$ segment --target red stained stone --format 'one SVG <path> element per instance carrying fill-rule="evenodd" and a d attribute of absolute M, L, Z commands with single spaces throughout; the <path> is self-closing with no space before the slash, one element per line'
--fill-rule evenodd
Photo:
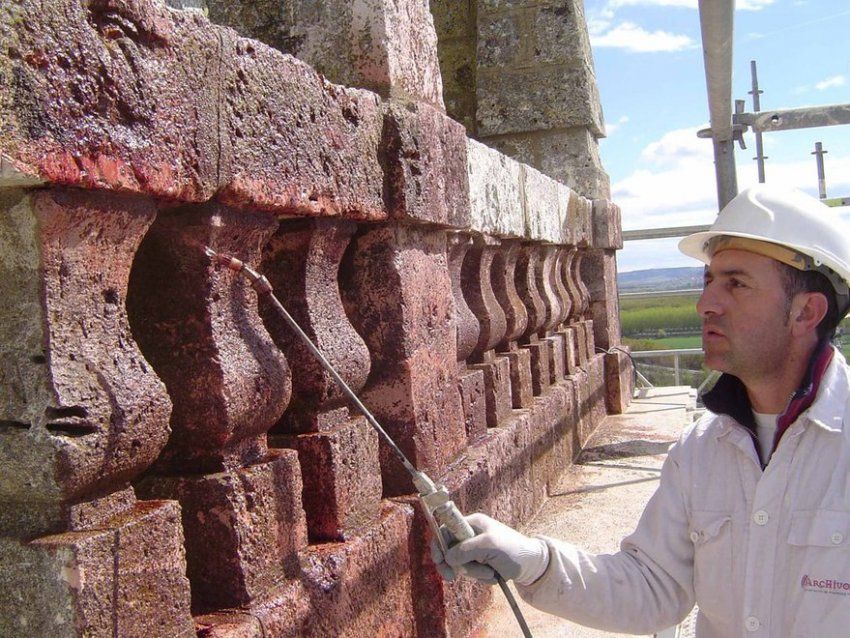
<path fill-rule="evenodd" d="M 237 37 L 233 31 L 211 24 L 197 12 L 172 11 L 155 0 L 135 0 L 131 2 L 57 0 L 48 4 L 27 0 L 0 8 L 0 40 L 7 44 L 0 56 L 13 99 L 0 100 L 1 150 L 25 172 L 59 184 L 142 193 L 179 201 L 200 202 L 216 197 L 233 206 L 310 216 L 341 215 L 358 219 L 380 219 L 386 216 L 383 198 L 384 174 L 379 162 L 383 117 L 379 98 L 370 92 L 331 85 L 306 64 L 258 42 Z M 459 124 L 442 123 L 447 132 Z M 454 154 L 457 143 L 446 148 Z"/>
<path fill-rule="evenodd" d="M 487 428 L 487 412 L 485 394 L 485 385 L 484 372 L 480 370 L 466 370 L 458 374 L 458 386 L 462 404 L 467 437 L 471 441 L 485 433 Z"/>
<path fill-rule="evenodd" d="M 221 29 L 219 34 L 223 42 L 223 69 L 219 87 L 222 97 L 220 189 L 218 198 L 232 206 L 308 216 L 341 216 L 353 219 L 373 220 L 386 218 L 383 198 L 384 174 L 379 161 L 383 117 L 379 98 L 371 92 L 330 84 L 305 63 L 254 40 L 235 37 L 232 31 Z"/>
<path fill-rule="evenodd" d="M 385 104 L 385 126 L 383 142 L 388 190 L 387 206 L 391 218 L 433 223 L 466 229 L 471 223 L 467 165 L 466 134 L 465 127 L 434 108 L 421 103 L 390 101 Z"/>
<path fill-rule="evenodd" d="M 283 577 L 297 577 L 296 553 L 307 545 L 306 519 L 301 504 L 302 484 L 297 454 L 290 450 L 272 450 L 264 461 L 235 470 L 216 474 L 182 477 L 148 477 L 137 489 L 146 496 L 173 498 L 180 501 L 187 553 L 188 575 L 192 583 L 192 606 L 196 613 L 223 607 L 244 605 L 269 592 Z"/>
<path fill-rule="evenodd" d="M 410 539 L 413 514 L 409 506 L 384 501 L 378 521 L 360 535 L 344 543 L 326 543 L 310 547 L 301 553 L 301 575 L 299 584 L 282 586 L 277 594 L 250 608 L 251 615 L 259 619 L 268 636 L 287 638 L 325 638 L 329 636 L 344 638 L 361 638 L 365 636 L 415 636 L 412 595 Z"/>
<path fill-rule="evenodd" d="M 634 373 L 632 361 L 625 352 L 618 350 L 604 355 L 606 406 L 609 413 L 614 414 L 622 414 L 631 402 L 634 389 Z"/>
<path fill-rule="evenodd" d="M 533 400 L 533 387 L 531 367 L 531 354 L 529 350 L 525 348 L 520 348 L 503 353 L 508 358 L 510 365 L 512 404 L 513 409 L 518 409 L 531 407 Z"/>
<path fill-rule="evenodd" d="M 445 233 L 404 226 L 379 226 L 367 230 L 356 238 L 342 281 L 343 297 L 349 317 L 366 342 L 372 358 L 372 372 L 362 397 L 392 438 L 419 469 L 439 474 L 466 443 L 464 417 L 457 385 L 457 361 L 451 285 L 447 266 Z M 381 460 L 385 496 L 412 492 L 409 476 L 389 448 L 381 445 Z"/>
<path fill-rule="evenodd" d="M 312 542 L 347 540 L 372 525 L 378 516 L 382 489 L 378 453 L 378 436 L 362 416 L 332 430 L 292 436 L 274 436 L 269 443 L 276 447 L 288 447 L 297 451 L 304 485 L 303 498 L 310 538 Z"/>
<path fill-rule="evenodd" d="M 21 191 L 2 191 L 0 233 L 5 238 L 0 263 L 0 342 L 4 343 L 0 360 L 0 458 L 0 503 L 7 535 L 35 536 L 68 529 L 70 505 L 124 487 L 155 460 L 167 438 L 171 404 L 161 381 L 156 377 L 133 338 L 125 304 L 131 265 L 140 241 L 156 215 L 151 202 L 147 199 L 52 188 L 27 196 Z"/>
<path fill-rule="evenodd" d="M 496 427 L 511 415 L 512 403 L 510 359 L 499 354 L 486 363 L 474 364 L 473 368 L 480 370 L 484 373 L 487 427 Z"/>
<path fill-rule="evenodd" d="M 263 250 L 262 270 L 274 288 L 278 299 L 353 392 L 358 393 L 369 375 L 370 361 L 368 349 L 347 318 L 341 301 L 338 280 L 339 264 L 356 226 L 352 223 L 341 220 L 318 219 L 282 223 Z M 315 431 L 349 421 L 345 404 L 349 400 L 313 353 L 266 298 L 260 298 L 260 311 L 266 326 L 275 342 L 282 350 L 292 371 L 293 395 L 284 418 L 275 431 L 291 433 Z"/>
<path fill-rule="evenodd" d="M 156 466 L 163 472 L 215 472 L 257 460 L 265 453 L 265 433 L 280 417 L 289 400 L 291 381 L 286 361 L 266 331 L 257 312 L 257 295 L 243 275 L 213 266 L 202 250 L 204 246 L 236 256 L 257 269 L 260 259 L 259 247 L 273 233 L 277 224 L 270 216 L 235 211 L 217 204 L 162 211 L 141 244 L 132 273 L 128 303 L 133 330 L 154 370 L 165 382 L 175 407 L 171 419 L 172 435 Z"/>

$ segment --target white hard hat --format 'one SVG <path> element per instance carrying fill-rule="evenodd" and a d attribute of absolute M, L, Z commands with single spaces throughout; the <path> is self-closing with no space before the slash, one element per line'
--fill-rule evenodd
<path fill-rule="evenodd" d="M 724 207 L 709 230 L 687 236 L 678 243 L 680 251 L 707 264 L 719 249 L 736 248 L 766 255 L 800 270 L 817 270 L 827 277 L 836 291 L 839 310 L 843 316 L 850 302 L 850 229 L 833 210 L 818 200 L 797 190 L 761 184 L 743 191 Z"/>

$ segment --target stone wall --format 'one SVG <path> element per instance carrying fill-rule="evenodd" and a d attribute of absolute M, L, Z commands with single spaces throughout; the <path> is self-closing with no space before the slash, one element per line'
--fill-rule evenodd
<path fill-rule="evenodd" d="M 203 246 L 234 255 L 268 275 L 279 297 L 417 467 L 446 484 L 463 511 L 482 510 L 518 526 L 546 500 L 547 490 L 606 412 L 621 410 L 629 398 L 628 360 L 595 349 L 618 345 L 614 253 L 621 245 L 617 207 L 605 198 L 589 199 L 534 169 L 468 138 L 462 125 L 445 115 L 433 26 L 426 1 L 350 1 L 349 27 L 312 17 L 337 36 L 338 77 L 319 40 L 278 28 L 270 31 L 316 54 L 309 62 L 359 89 L 332 83 L 303 61 L 209 21 L 201 11 L 172 9 L 154 0 L 21 0 L 0 6 L 0 282 L 4 301 L 0 319 L 0 636 L 456 636 L 469 634 L 491 591 L 468 582 L 444 584 L 428 559 L 427 529 L 404 470 L 275 313 L 238 275 L 211 265 Z M 351 23 L 359 26 L 358 55 L 345 48 Z"/>
<path fill-rule="evenodd" d="M 599 157 L 598 138 L 604 135 L 604 126 L 584 13 L 583 0 L 475 0 L 459 2 L 454 0 L 431 0 L 439 42 L 439 56 L 448 113 L 465 124 L 474 137 L 572 187 L 580 194 L 590 198 L 609 198 L 609 182 Z"/>

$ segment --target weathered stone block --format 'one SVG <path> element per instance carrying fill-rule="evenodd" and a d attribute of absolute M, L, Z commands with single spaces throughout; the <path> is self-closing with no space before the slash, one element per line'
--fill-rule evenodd
<path fill-rule="evenodd" d="M 380 519 L 360 535 L 344 543 L 325 543 L 308 547 L 300 554 L 301 578 L 298 588 L 286 588 L 278 595 L 267 598 L 263 603 L 252 608 L 251 613 L 260 620 L 266 636 L 290 638 L 324 638 L 331 635 L 346 638 L 360 638 L 366 636 L 415 636 L 411 573 L 408 566 L 420 564 L 414 561 L 411 545 L 413 511 L 408 506 L 384 500 Z"/>
<path fill-rule="evenodd" d="M 466 0 L 459 2 L 455 0 L 430 0 L 430 10 L 433 16 L 435 29 L 442 49 L 443 40 L 468 37 L 475 38 L 477 31 L 477 26 L 473 9 L 473 3 Z"/>
<path fill-rule="evenodd" d="M 29 193 L 5 188 L 0 193 L 0 299 L 0 453 L 0 509 L 20 510 L 19 534 L 33 536 L 67 530 L 66 505 L 120 489 L 152 463 L 166 442 L 171 404 L 161 381 L 156 377 L 132 336 L 125 303 L 131 266 L 139 243 L 156 215 L 149 199 L 58 189 Z M 39 512 L 25 521 L 26 504 L 40 504 Z"/>
<path fill-rule="evenodd" d="M 584 4 L 582 0 L 555 0 L 539 6 L 532 16 L 532 26 L 535 43 L 532 60 L 534 64 L 552 64 L 563 63 L 570 64 L 583 63 L 593 67 L 592 56 L 584 12 Z"/>
<path fill-rule="evenodd" d="M 259 11 L 269 16 L 255 23 L 259 28 L 255 34 L 241 16 L 247 11 L 234 11 L 228 8 L 211 12 L 212 18 L 242 27 L 244 34 L 257 37 L 302 59 L 335 83 L 371 89 L 385 96 L 406 98 L 426 102 L 442 108 L 442 87 L 437 56 L 437 38 L 427 0 L 337 0 L 317 4 L 307 0 L 289 0 L 282 11 L 278 4 L 260 5 Z M 226 3 L 216 0 L 210 4 L 220 6 Z"/>
<path fill-rule="evenodd" d="M 362 395 L 363 399 L 395 441 L 419 469 L 439 475 L 445 466 L 466 444 L 466 435 L 462 408 L 457 386 L 456 332 L 453 320 L 453 298 L 448 266 L 445 233 L 411 226 L 372 226 L 356 238 L 342 273 L 341 287 L 347 314 L 366 342 L 372 358 L 372 372 Z M 409 476 L 389 449 L 381 445 L 381 460 L 385 494 L 399 495 L 413 491 Z"/>
<path fill-rule="evenodd" d="M 201 202 L 217 196 L 230 205 L 301 215 L 341 215 L 359 219 L 384 218 L 383 173 L 378 159 L 383 120 L 378 97 L 370 92 L 331 85 L 306 64 L 255 41 L 238 38 L 232 31 L 211 25 L 199 12 L 170 11 L 155 0 L 115 3 L 60 0 L 45 7 L 29 0 L 0 8 L 0 40 L 10 44 L 0 55 L 2 85 L 12 87 L 0 99 L 0 148 L 19 173 L 66 185 L 143 193 L 178 201 Z M 16 27 L 25 17 L 30 29 Z"/>
<path fill-rule="evenodd" d="M 574 66 L 542 67 L 518 70 L 492 69 L 479 69 L 476 88 L 478 106 L 477 113 L 478 135 L 485 136 L 582 126 L 598 135 L 602 135 L 602 122 L 598 91 L 592 69 L 585 65 Z"/>
<path fill-rule="evenodd" d="M 556 333 L 548 336 L 545 340 L 551 344 L 550 383 L 554 384 L 564 379 L 566 371 L 566 356 L 565 349 L 566 345 L 564 335 Z"/>
<path fill-rule="evenodd" d="M 533 387 L 531 365 L 531 352 L 527 349 L 520 348 L 503 353 L 510 363 L 510 370 L 512 401 L 512 408 L 519 409 L 531 407 L 533 400 Z"/>
<path fill-rule="evenodd" d="M 426 105 L 393 101 L 385 104 L 385 120 L 383 146 L 388 212 L 393 219 L 405 219 L 451 226 L 457 228 L 467 228 L 471 224 L 466 152 L 467 142 L 465 128 L 439 111 Z"/>
<path fill-rule="evenodd" d="M 303 500 L 310 539 L 314 542 L 348 540 L 373 524 L 378 518 L 382 490 L 378 450 L 378 435 L 362 416 L 332 430 L 291 436 L 275 436 L 270 438 L 270 446 L 291 448 L 297 451 L 304 485 Z"/>
<path fill-rule="evenodd" d="M 549 370 L 550 362 L 550 350 L 549 343 L 544 341 L 534 341 L 521 347 L 528 350 L 530 354 L 532 381 L 532 387 L 534 396 L 538 396 L 546 391 L 550 384 L 551 375 Z"/>
<path fill-rule="evenodd" d="M 609 413 L 614 414 L 622 414 L 631 403 L 634 387 L 634 371 L 633 364 L 627 353 L 620 350 L 616 350 L 605 355 L 604 364 L 606 396 L 606 406 Z"/>
<path fill-rule="evenodd" d="M 266 458 L 257 463 L 231 471 L 205 475 L 163 477 L 149 476 L 136 488 L 146 497 L 174 499 L 180 501 L 188 567 L 187 573 L 192 584 L 192 606 L 195 613 L 221 608 L 244 605 L 267 593 L 283 578 L 297 576 L 297 552 L 307 546 L 307 526 L 301 499 L 302 481 L 296 452 L 289 450 L 271 450 Z"/>
<path fill-rule="evenodd" d="M 466 39 L 441 42 L 439 46 L 438 53 L 443 85 L 444 100 L 447 115 L 462 124 L 468 133 L 474 132 L 476 103 L 474 86 L 475 80 L 475 45 L 474 36 Z M 458 4 L 453 0 L 449 0 L 447 4 L 453 5 Z"/>
<path fill-rule="evenodd" d="M 187 579 L 179 508 L 175 502 L 139 502 L 118 515 L 87 529 L 42 537 L 23 543 L 7 537 L 0 537 L 0 576 L 4 585 L 0 590 L 0 634 L 8 638 L 102 636 L 119 636 L 130 638 L 148 638 L 152 636 L 171 636 L 185 638 L 195 635 L 189 604 L 189 583 Z"/>
<path fill-rule="evenodd" d="M 260 261 L 260 247 L 274 231 L 278 223 L 268 215 L 235 211 L 215 203 L 197 207 L 183 207 L 161 213 L 141 244 L 132 273 L 128 301 L 133 332 L 151 365 L 164 381 L 175 405 L 171 419 L 172 434 L 156 466 L 165 473 L 186 472 L 212 473 L 254 461 L 265 454 L 265 433 L 281 416 L 287 404 L 292 383 L 286 361 L 263 326 L 257 310 L 257 294 L 241 274 L 214 266 L 202 250 L 205 245 L 240 258 L 256 269 Z"/>
<path fill-rule="evenodd" d="M 380 101 L 373 93 L 330 84 L 305 63 L 251 40 L 234 38 L 229 30 L 221 30 L 224 66 L 219 82 L 222 97 L 220 134 L 221 154 L 218 198 L 229 205 L 286 214 L 318 216 L 337 215 L 353 219 L 383 219 L 386 214 L 383 198 L 383 171 L 378 161 L 383 123 Z"/>
<path fill-rule="evenodd" d="M 565 355 L 565 371 L 566 375 L 574 375 L 580 368 L 576 330 L 574 326 L 565 326 L 560 332 L 564 335 Z"/>
<path fill-rule="evenodd" d="M 592 244 L 595 249 L 623 249 L 621 214 L 619 206 L 606 199 L 597 199 L 592 202 Z"/>
<path fill-rule="evenodd" d="M 521 237 L 525 236 L 524 194 L 522 188 L 522 165 L 504 154 L 469 138 L 467 150 L 468 173 L 471 213 L 471 224 L 473 228 L 485 233 L 501 236 Z"/>
<path fill-rule="evenodd" d="M 458 385 L 462 406 L 467 437 L 469 441 L 474 440 L 486 432 L 487 426 L 487 411 L 485 395 L 485 378 L 483 370 L 466 370 L 458 373 Z"/>
<path fill-rule="evenodd" d="M 1 55 L 3 96 L 0 100 L 0 119 L 3 123 L 0 138 L 4 153 L 46 180 L 60 184 L 135 192 L 188 201 L 201 201 L 213 196 L 217 187 L 217 83 L 210 78 L 217 72 L 221 51 L 213 26 L 194 15 L 169 11 L 163 4 L 147 0 L 120 3 L 61 0 L 44 5 L 33 1 L 5 3 L 0 11 L 0 39 L 6 44 Z"/>
<path fill-rule="evenodd" d="M 523 193 L 525 216 L 525 235 L 527 239 L 555 243 L 562 243 L 562 230 L 564 223 L 561 218 L 563 191 L 561 185 L 534 168 L 522 164 Z"/>
<path fill-rule="evenodd" d="M 541 132 L 533 136 L 533 140 L 536 159 L 534 163 L 542 172 L 562 183 L 567 185 L 581 195 L 588 198 L 610 198 L 610 181 L 601 161 L 597 135 L 585 126 L 578 126 L 567 129 Z"/>
<path fill-rule="evenodd" d="M 491 428 L 499 426 L 511 415 L 512 404 L 510 362 L 505 356 L 493 356 L 491 361 L 471 366 L 484 372 L 485 385 L 486 415 L 487 426 Z"/>
<path fill-rule="evenodd" d="M 503 68 L 514 68 L 526 65 L 532 56 L 536 34 L 529 28 L 528 21 L 533 13 L 527 10 L 505 12 L 491 12 L 479 7 L 477 24 L 478 28 L 478 36 L 476 60 L 479 69 Z"/>

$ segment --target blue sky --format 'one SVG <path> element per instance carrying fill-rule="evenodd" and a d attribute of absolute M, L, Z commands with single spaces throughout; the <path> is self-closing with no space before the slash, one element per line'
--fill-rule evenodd
<path fill-rule="evenodd" d="M 696 130 L 707 127 L 708 115 L 697 0 L 586 0 L 585 7 L 608 136 L 601 141 L 602 161 L 611 178 L 612 197 L 622 208 L 624 229 L 646 228 L 710 223 L 717 212 L 711 141 L 696 138 Z M 757 60 L 762 109 L 850 103 L 850 6 L 847 0 L 736 0 L 732 99 L 746 99 L 746 111 L 753 111 L 750 90 L 750 60 Z M 816 160 L 811 154 L 817 141 L 824 142 L 827 195 L 850 197 L 850 125 L 764 134 L 767 182 L 789 184 L 817 196 Z M 619 271 L 699 264 L 677 253 L 675 239 L 628 242 L 618 255 Z M 739 189 L 757 183 L 754 136 L 745 133 L 746 149 L 736 151 Z M 850 208 L 841 209 L 850 221 Z"/>

